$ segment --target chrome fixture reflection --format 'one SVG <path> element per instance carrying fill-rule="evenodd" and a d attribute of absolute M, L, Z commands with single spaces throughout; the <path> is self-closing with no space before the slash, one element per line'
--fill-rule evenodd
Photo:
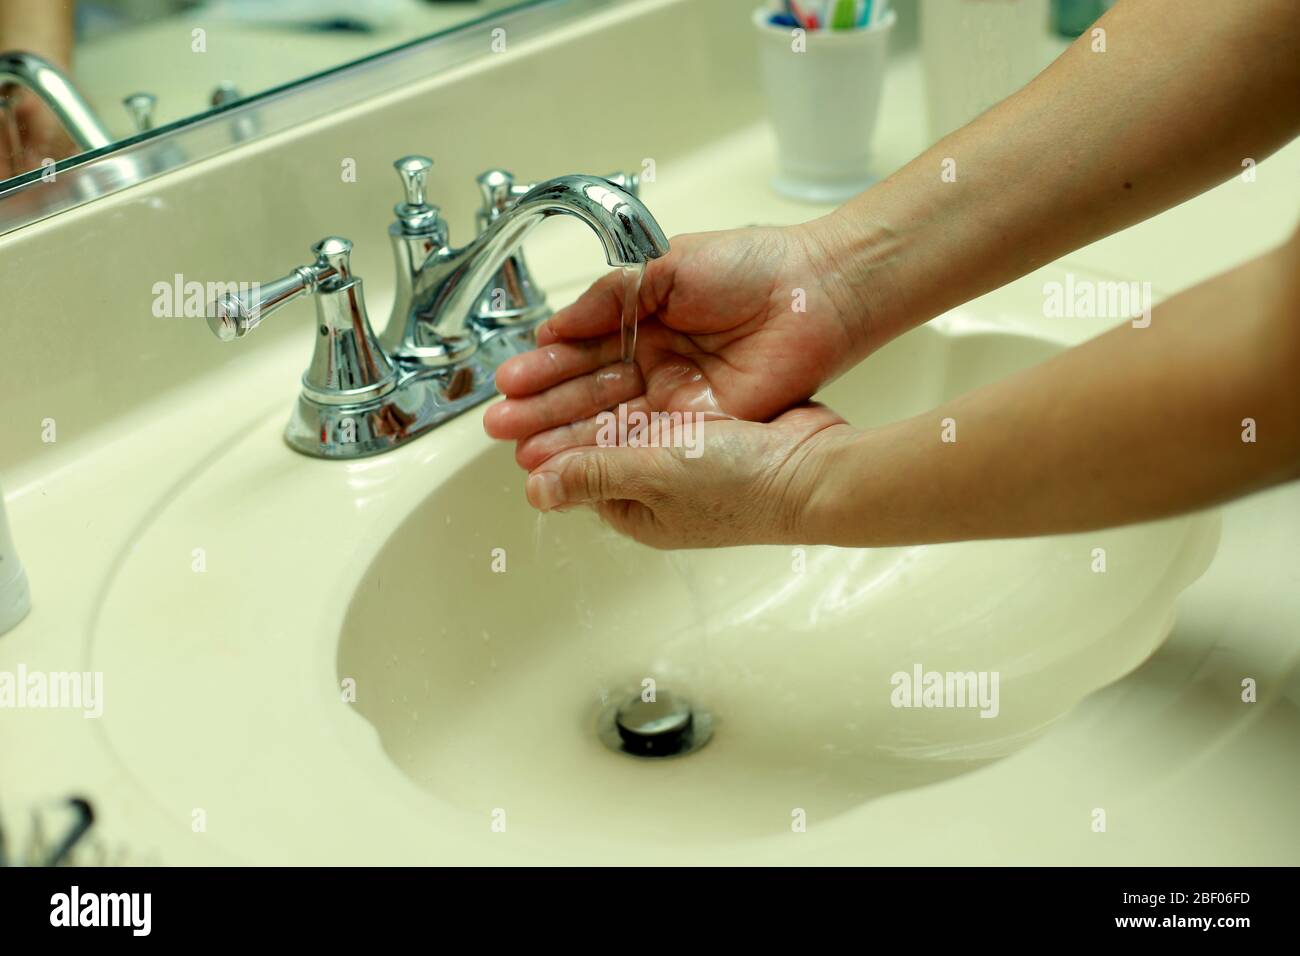
<path fill-rule="evenodd" d="M 213 90 L 209 98 L 209 102 L 212 107 L 222 107 L 238 101 L 244 97 L 237 86 L 231 81 L 222 81 Z"/>
<path fill-rule="evenodd" d="M 669 244 L 652 216 L 633 194 L 612 180 L 591 176 L 566 176 L 542 182 L 502 205 L 473 242 L 459 250 L 450 248 L 446 223 L 425 197 L 426 179 L 432 160 L 410 155 L 395 164 L 403 180 L 406 200 L 395 207 L 397 218 L 389 230 L 397 260 L 396 299 L 386 332 L 377 338 L 366 311 L 361 280 L 350 271 L 351 242 L 331 236 L 313 246 L 314 261 L 266 284 L 221 295 L 209 306 L 209 327 L 221 341 L 244 337 L 279 308 L 304 295 L 313 295 L 317 312 L 315 352 L 302 378 L 302 389 L 286 432 L 286 441 L 297 450 L 317 457 L 351 459 L 379 453 L 404 443 L 495 394 L 494 371 L 507 357 L 532 348 L 535 324 L 549 314 L 539 292 L 528 313 L 503 322 L 479 314 L 485 286 L 508 266 L 526 232 L 554 213 L 574 215 L 588 223 L 601 239 L 609 264 L 642 262 L 665 254 Z"/>
<path fill-rule="evenodd" d="M 153 115 L 157 102 L 157 98 L 154 94 L 142 91 L 128 95 L 123 99 L 123 103 L 132 121 L 133 126 L 137 132 L 145 132 L 154 128 Z"/>
<path fill-rule="evenodd" d="M 261 130 L 256 113 L 238 113 L 232 117 L 230 129 L 232 141 L 237 143 L 253 139 Z M 243 93 L 232 81 L 223 81 L 214 88 L 210 96 L 210 105 L 214 108 L 223 108 L 239 102 L 245 97 Z"/>
<path fill-rule="evenodd" d="M 70 80 L 50 62 L 34 54 L 18 51 L 0 52 L 0 88 L 10 83 L 16 84 L 38 96 L 54 113 L 70 137 L 83 150 L 93 150 L 109 145 L 114 139 Z"/>

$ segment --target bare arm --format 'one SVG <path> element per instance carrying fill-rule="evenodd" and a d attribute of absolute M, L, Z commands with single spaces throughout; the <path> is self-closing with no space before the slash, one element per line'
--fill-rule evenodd
<path fill-rule="evenodd" d="M 53 113 L 35 96 L 22 91 L 0 112 L 0 180 L 38 167 L 47 159 L 57 159 L 75 154 L 78 150 Z M 74 45 L 74 21 L 75 5 L 73 0 L 0 0 L 0 51 L 22 51 L 39 55 L 66 72 L 70 72 Z"/>
<path fill-rule="evenodd" d="M 1205 506 L 1300 475 L 1300 239 L 1176 297 L 1156 309 L 1149 328 L 1124 326 L 1045 363 L 908 421 L 861 433 L 824 408 L 797 408 L 766 423 L 711 422 L 702 455 L 693 459 L 669 449 L 590 447 L 590 437 L 525 438 L 519 459 L 531 472 L 527 495 L 541 509 L 593 503 L 614 527 L 646 543 L 667 548 L 786 542 L 871 546 L 1067 532 L 1146 520 Z M 796 228 L 811 254 L 791 257 L 796 273 L 758 270 L 782 300 L 780 314 L 748 319 L 718 346 L 697 337 L 688 342 L 699 353 L 715 349 L 729 371 L 746 369 L 748 340 L 773 342 L 750 386 L 755 393 L 792 379 L 786 355 L 804 356 L 817 328 L 839 329 L 833 363 L 841 371 L 900 333 L 1096 239 L 1162 211 L 1240 172 L 1243 159 L 1261 160 L 1300 132 L 1300 16 L 1292 0 L 1257 0 L 1249 5 L 1123 0 L 1102 22 L 1108 51 L 1094 54 L 1085 36 L 1034 82 L 828 217 Z M 617 312 L 579 304 L 568 310 L 569 334 L 580 337 L 613 330 Z M 691 314 L 735 291 L 738 280 L 727 270 L 725 285 L 691 287 Z M 826 293 L 789 327 L 789 289 L 797 285 Z M 704 236 L 708 276 L 716 276 L 717 237 Z M 534 373 L 520 395 L 552 387 L 554 376 Z M 782 394 L 784 405 L 810 394 L 805 378 Z M 957 442 L 941 442 L 944 418 L 957 423 Z M 1256 441 L 1243 441 L 1243 418 L 1255 421 Z M 956 161 L 956 181 L 941 178 L 948 157 Z M 669 329 L 694 331 L 690 314 Z M 649 406 L 672 409 L 671 396 Z M 685 288 L 680 267 L 671 288 Z M 691 353 L 701 369 L 710 355 Z M 710 383 L 732 385 L 720 372 Z"/>
<path fill-rule="evenodd" d="M 0 0 L 0 50 L 16 50 L 34 53 L 52 62 L 61 69 L 68 71 L 71 67 L 74 39 L 74 0 Z"/>
<path fill-rule="evenodd" d="M 824 247 L 823 282 L 837 288 L 844 314 L 866 311 L 864 340 L 868 353 L 897 334 L 1095 240 L 1163 211 L 1242 171 L 1242 159 L 1261 160 L 1300 133 L 1300 11 L 1293 0 L 1255 0 L 1251 4 L 1187 3 L 1176 0 L 1123 0 L 1097 24 L 1106 31 L 1106 52 L 1093 52 L 1087 33 L 1028 86 L 944 139 L 895 174 L 815 224 Z M 940 179 L 946 159 L 955 161 L 955 182 Z"/>
<path fill-rule="evenodd" d="M 1300 233 L 1282 247 L 1157 306 L 1147 329 L 1127 324 L 1029 370 L 970 393 L 922 416 L 869 431 L 835 437 L 807 461 L 814 471 L 800 538 L 819 543 L 874 546 L 1079 531 L 1157 518 L 1208 506 L 1300 475 Z M 941 442 L 941 420 L 954 420 L 956 442 Z M 1254 441 L 1246 441 L 1245 418 L 1254 421 Z"/>
<path fill-rule="evenodd" d="M 591 503 L 614 528 L 656 547 L 706 547 L 767 542 L 872 547 L 1075 532 L 1165 517 L 1300 477 L 1300 233 L 1283 247 L 1159 305 L 1145 329 L 1126 324 L 1038 366 L 962 396 L 919 417 L 862 432 L 820 406 L 797 408 L 766 424 L 732 421 L 707 423 L 696 458 L 677 448 L 586 447 L 558 454 L 533 471 L 526 488 L 531 502 L 543 510 Z M 944 441 L 944 419 L 955 421 L 955 441 Z"/>

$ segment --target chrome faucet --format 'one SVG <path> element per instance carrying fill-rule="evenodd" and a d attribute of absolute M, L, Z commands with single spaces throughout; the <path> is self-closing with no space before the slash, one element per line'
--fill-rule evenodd
<path fill-rule="evenodd" d="M 244 336 L 282 306 L 304 295 L 314 295 L 317 312 L 316 348 L 285 435 L 288 445 L 301 452 L 323 458 L 354 459 L 392 449 L 495 395 L 494 370 L 504 359 L 534 347 L 534 327 L 549 314 L 544 297 L 528 278 L 524 309 L 498 308 L 489 285 L 503 276 L 520 293 L 519 277 L 528 275 L 518 248 L 525 235 L 542 220 L 557 213 L 577 216 L 600 237 L 609 265 L 642 263 L 668 252 L 668 242 L 650 212 L 621 182 L 636 187 L 631 177 L 560 176 L 495 200 L 494 214 L 481 217 L 479 236 L 460 250 L 450 247 L 448 226 L 424 195 L 430 159 L 411 155 L 396 162 L 406 194 L 389 231 L 397 262 L 395 303 L 384 334 L 376 337 L 366 311 L 361 280 L 351 272 L 349 240 L 329 236 L 313 247 L 314 261 L 271 283 L 221 294 L 208 308 L 208 325 L 223 342 Z M 510 175 L 496 169 L 479 178 L 497 185 Z"/>
<path fill-rule="evenodd" d="M 537 322 L 549 315 L 543 291 L 533 281 L 520 247 L 506 259 L 484 291 L 472 317 L 475 325 L 487 329 Z M 478 233 L 484 232 L 537 184 L 516 184 L 512 173 L 502 169 L 491 169 L 477 177 L 483 203 L 477 215 Z M 617 172 L 603 178 L 639 198 L 639 177 Z"/>
<path fill-rule="evenodd" d="M 0 52 L 0 88 L 12 82 L 36 94 L 57 117 L 70 137 L 84 151 L 97 149 L 113 143 L 112 136 L 68 77 L 46 60 L 34 54 L 18 51 Z"/>
<path fill-rule="evenodd" d="M 665 254 L 669 244 L 651 214 L 634 194 L 607 178 L 585 175 L 563 176 L 537 184 L 514 196 L 511 176 L 497 169 L 478 178 L 494 213 L 480 221 L 484 228 L 472 242 L 456 250 L 448 244 L 448 229 L 437 208 L 425 201 L 425 179 L 433 162 L 424 156 L 408 156 L 394 163 L 405 187 L 406 199 L 395 207 L 397 219 L 389 230 L 397 260 L 396 295 L 388 326 L 380 339 L 386 350 L 402 365 L 437 368 L 466 361 L 474 353 L 485 330 L 472 321 L 479 301 L 495 276 L 507 266 L 525 235 L 546 218 L 559 214 L 573 215 L 588 224 L 600 239 L 610 266 L 641 263 Z M 546 316 L 536 308 L 525 318 L 535 323 Z"/>

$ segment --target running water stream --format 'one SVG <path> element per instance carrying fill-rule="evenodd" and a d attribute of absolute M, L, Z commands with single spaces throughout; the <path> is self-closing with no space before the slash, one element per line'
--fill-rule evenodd
<path fill-rule="evenodd" d="M 645 270 L 645 262 L 622 266 L 623 285 L 621 336 L 621 359 L 625 364 L 634 360 L 637 331 L 639 293 Z"/>

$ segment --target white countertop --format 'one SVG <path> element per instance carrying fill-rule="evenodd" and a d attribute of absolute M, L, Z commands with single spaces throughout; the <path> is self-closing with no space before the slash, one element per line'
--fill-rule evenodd
<path fill-rule="evenodd" d="M 1179 600 L 1179 619 L 1168 642 L 1137 672 L 1089 698 L 1036 743 L 993 766 L 936 785 L 885 797 L 860 809 L 861 825 L 915 833 L 905 847 L 847 843 L 790 848 L 780 857 L 798 862 L 1179 864 L 1213 862 L 1292 864 L 1300 862 L 1300 821 L 1293 809 L 1300 782 L 1300 676 L 1300 485 L 1246 498 L 1223 509 L 1223 540 L 1212 566 Z M 308 343 L 293 339 L 175 390 L 87 442 L 5 476 L 11 525 L 32 584 L 34 611 L 26 622 L 0 640 L 0 669 L 82 670 L 107 585 L 159 503 L 168 500 L 248 422 L 282 421 L 294 395 Z M 1066 257 L 1065 266 L 1148 281 L 1167 293 L 1256 255 L 1292 231 L 1300 204 L 1300 143 L 1258 167 L 1257 183 L 1231 182 L 1160 217 Z M 6 781 L 5 809 L 72 790 L 89 794 L 100 808 L 104 834 L 143 857 L 172 863 L 236 862 L 161 809 L 140 777 L 144 768 L 125 765 L 112 750 L 100 722 L 66 714 L 13 711 L 0 720 L 0 754 L 24 772 Z M 657 182 L 645 186 L 644 199 L 670 233 L 809 218 L 820 211 L 779 199 L 765 185 L 774 167 L 770 132 L 759 125 L 660 164 Z M 557 305 L 572 299 L 600 270 L 590 242 L 567 224 L 545 229 L 530 245 L 530 263 Z M 881 172 L 894 168 L 923 146 L 918 63 L 909 57 L 893 67 L 879 134 Z M 392 291 L 378 275 L 367 287 L 372 315 L 384 315 Z M 466 449 L 482 443 L 476 411 L 452 426 Z M 1089 831 L 1087 813 L 1105 805 L 1111 823 L 1105 835 Z M 1241 703 L 1240 684 L 1246 676 L 1258 680 L 1260 703 Z M 1078 814 L 1078 833 L 1062 837 L 1060 817 Z"/>

